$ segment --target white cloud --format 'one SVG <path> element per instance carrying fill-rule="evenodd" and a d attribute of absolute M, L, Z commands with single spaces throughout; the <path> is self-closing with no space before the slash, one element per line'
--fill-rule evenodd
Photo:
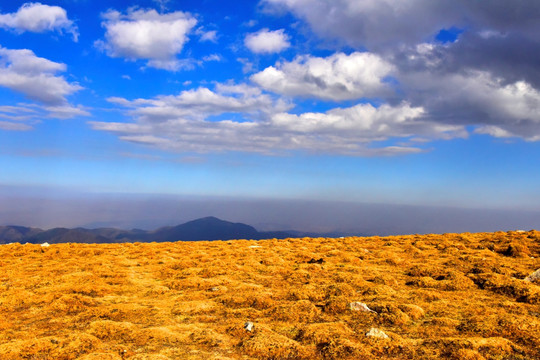
<path fill-rule="evenodd" d="M 66 65 L 61 63 L 56 63 L 44 58 L 37 57 L 32 51 L 27 49 L 17 50 L 12 50 L 0 47 L 0 85 L 15 91 L 23 93 L 27 97 L 49 105 L 61 105 L 67 103 L 66 97 L 83 88 L 75 83 L 69 83 L 62 76 L 56 75 L 56 73 L 66 71 Z"/>
<path fill-rule="evenodd" d="M 14 106 L 0 106 L 0 117 L 1 121 L 0 128 L 4 130 L 30 130 L 44 118 L 50 118 L 65 119 L 80 116 L 90 116 L 89 112 L 82 106 L 74 106 L 68 103 L 66 97 L 82 89 L 78 84 L 68 82 L 61 76 L 57 75 L 58 72 L 63 72 L 67 69 L 65 64 L 53 62 L 47 59 L 38 57 L 30 50 L 25 49 L 19 50 L 12 50 L 0 47 L 0 85 L 21 93 L 30 99 L 36 100 L 43 104 L 21 104 Z"/>
<path fill-rule="evenodd" d="M 148 60 L 147 66 L 173 71 L 185 68 L 185 63 L 176 58 L 188 40 L 187 36 L 198 21 L 190 14 L 179 11 L 165 14 L 159 14 L 154 10 L 142 10 L 128 9 L 126 15 L 111 10 L 103 15 L 104 19 L 102 26 L 106 28 L 105 41 L 96 41 L 96 46 L 106 51 L 109 56 L 125 58 L 129 60 L 143 59 Z"/>
<path fill-rule="evenodd" d="M 162 11 L 163 13 L 166 9 L 167 11 L 167 6 L 170 1 L 171 0 L 152 0 L 158 5 L 159 5 L 161 13 Z"/>
<path fill-rule="evenodd" d="M 33 129 L 35 125 L 40 124 L 44 118 L 66 119 L 80 116 L 89 116 L 90 114 L 83 106 L 72 106 L 68 104 L 53 106 L 43 106 L 35 104 L 16 104 L 18 105 L 0 106 L 0 129 L 4 130 L 19 131 L 24 131 Z"/>
<path fill-rule="evenodd" d="M 197 62 L 192 59 L 185 59 L 163 60 L 158 60 L 154 59 L 148 61 L 146 65 L 149 67 L 175 72 L 181 70 L 190 70 L 194 69 Z"/>
<path fill-rule="evenodd" d="M 0 106 L 0 129 L 4 130 L 13 131 L 25 131 L 33 129 L 33 125 L 39 122 L 37 116 L 39 115 L 37 110 L 26 106 L 20 105 L 15 106 Z"/>
<path fill-rule="evenodd" d="M 200 35 L 200 41 L 204 41 L 217 42 L 217 32 L 216 30 L 212 30 L 210 31 L 202 32 Z"/>
<path fill-rule="evenodd" d="M 42 108 L 50 114 L 46 115 L 51 118 L 66 119 L 75 117 L 80 116 L 90 116 L 90 114 L 84 107 L 80 106 L 74 106 L 67 104 L 66 105 L 54 106 L 46 106 Z"/>
<path fill-rule="evenodd" d="M 371 53 L 355 52 L 349 55 L 337 53 L 325 58 L 309 56 L 298 56 L 291 62 L 279 63 L 251 76 L 251 80 L 266 89 L 283 95 L 311 97 L 330 100 L 346 100 L 390 94 L 391 90 L 388 84 L 384 83 L 384 78 L 393 72 L 393 66 L 379 56 Z"/>
<path fill-rule="evenodd" d="M 25 3 L 20 7 L 16 13 L 0 14 L 0 27 L 14 30 L 18 32 L 25 32 L 25 31 L 41 33 L 42 32 L 55 30 L 60 32 L 65 31 L 72 35 L 75 42 L 78 38 L 78 32 L 77 28 L 72 21 L 68 19 L 66 11 L 62 7 L 45 5 L 40 3 Z"/>
<path fill-rule="evenodd" d="M 0 128 L 1 130 L 14 131 L 26 131 L 31 130 L 34 128 L 31 126 L 26 124 L 20 123 L 8 122 L 4 121 L 0 121 Z"/>
<path fill-rule="evenodd" d="M 202 59 L 203 62 L 217 61 L 218 62 L 223 60 L 223 59 L 220 55 L 216 54 L 213 54 L 205 56 Z"/>
<path fill-rule="evenodd" d="M 250 28 L 256 26 L 258 23 L 258 21 L 254 19 L 252 19 L 246 22 L 242 23 L 242 26 L 248 27 Z"/>
<path fill-rule="evenodd" d="M 425 109 L 404 103 L 395 106 L 385 105 L 378 107 L 368 104 L 360 104 L 347 108 L 336 108 L 323 113 L 306 113 L 297 115 L 289 113 L 290 105 L 261 92 L 258 88 L 243 84 L 216 84 L 214 90 L 206 88 L 184 91 L 175 96 L 161 96 L 151 99 L 137 99 L 109 98 L 110 102 L 128 108 L 127 115 L 133 120 L 129 122 L 89 122 L 94 129 L 115 133 L 122 140 L 179 152 L 211 152 L 236 151 L 274 154 L 295 151 L 337 153 L 351 155 L 385 155 L 411 153 L 422 151 L 419 147 L 394 144 L 377 148 L 377 142 L 397 138 L 402 139 L 417 135 L 429 138 L 444 138 L 463 137 L 467 135 L 463 127 L 438 124 L 425 120 Z"/>
<path fill-rule="evenodd" d="M 151 122 L 179 119 L 201 120 L 209 116 L 227 113 L 244 113 L 253 115 L 260 118 L 267 116 L 272 113 L 289 110 L 290 105 L 280 100 L 275 100 L 268 95 L 262 93 L 260 89 L 245 85 L 217 84 L 214 91 L 203 87 L 192 90 L 186 90 L 177 95 L 158 96 L 152 99 L 137 99 L 132 101 L 122 98 L 115 97 L 107 99 L 111 102 L 131 109 L 129 114 L 144 122 Z"/>
<path fill-rule="evenodd" d="M 392 137 L 400 138 L 418 135 L 430 137 L 447 139 L 468 136 L 463 126 L 448 126 L 430 122 L 425 116 L 425 110 L 421 107 L 412 107 L 407 103 L 402 103 L 396 106 L 386 104 L 376 107 L 370 104 L 360 104 L 347 108 L 336 108 L 323 113 L 304 113 L 300 115 L 282 113 L 272 116 L 272 123 L 280 128 L 306 136 L 311 133 L 313 137 L 319 138 L 323 136 L 338 138 L 343 144 L 366 143 L 385 140 Z"/>
<path fill-rule="evenodd" d="M 245 46 L 253 52 L 267 54 L 280 52 L 290 47 L 289 38 L 287 34 L 286 35 L 283 29 L 272 31 L 266 28 L 258 31 L 258 32 L 249 34 L 245 37 L 244 42 Z"/>

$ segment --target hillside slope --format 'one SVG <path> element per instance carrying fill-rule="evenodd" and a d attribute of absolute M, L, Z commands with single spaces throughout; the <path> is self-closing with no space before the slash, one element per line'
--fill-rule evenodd
<path fill-rule="evenodd" d="M 540 232 L 510 232 L 331 239 L 325 238 L 306 238 L 281 240 L 103 244 L 61 244 L 48 246 L 11 244 L 0 246 L 0 360 L 71 360 L 262 359 L 444 359 L 532 360 L 540 357 L 540 282 L 522 280 L 540 267 Z M 368 336 L 382 331 L 388 338 Z"/>

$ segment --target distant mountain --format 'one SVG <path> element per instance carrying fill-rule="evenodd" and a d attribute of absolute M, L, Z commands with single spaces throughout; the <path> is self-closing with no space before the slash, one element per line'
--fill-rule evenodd
<path fill-rule="evenodd" d="M 113 242 L 110 238 L 96 234 L 91 230 L 80 228 L 73 229 L 61 228 L 54 228 L 54 229 L 43 231 L 32 236 L 27 237 L 24 241 L 32 243 L 42 243 L 46 242 L 51 244 L 56 243 L 108 243 Z"/>
<path fill-rule="evenodd" d="M 211 240 L 249 239 L 260 239 L 260 234 L 254 227 L 240 223 L 235 223 L 224 221 L 214 217 L 207 217 L 195 220 L 173 227 L 168 227 L 159 229 L 154 232 L 149 234 L 151 241 L 162 242 L 183 240 L 184 241 Z"/>
<path fill-rule="evenodd" d="M 82 228 L 69 229 L 65 228 L 57 228 L 46 230 L 16 226 L 0 226 L 0 245 L 12 242 L 28 243 L 42 243 L 46 242 L 50 244 L 71 242 L 76 243 L 106 243 L 129 242 L 164 242 L 187 241 L 216 240 L 247 239 L 260 240 L 258 239 L 300 237 L 302 233 L 278 231 L 274 232 L 259 232 L 254 227 L 241 223 L 234 223 L 222 220 L 215 217 L 206 217 L 172 227 L 164 227 L 153 231 L 135 230 L 123 230 L 111 228 L 86 229 Z"/>
<path fill-rule="evenodd" d="M 31 237 L 43 231 L 43 230 L 36 228 L 25 227 L 19 226 L 0 226 L 0 244 L 4 243 L 17 242 L 26 242 L 25 238 Z"/>

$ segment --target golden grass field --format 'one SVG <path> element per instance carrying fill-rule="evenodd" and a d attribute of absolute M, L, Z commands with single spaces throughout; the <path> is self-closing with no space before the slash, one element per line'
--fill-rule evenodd
<path fill-rule="evenodd" d="M 0 359 L 71 360 L 260 359 L 500 359 L 513 360 L 540 359 L 540 284 L 522 280 L 540 267 L 540 231 L 509 232 L 329 239 L 315 238 L 251 241 L 101 244 L 22 245 L 14 244 L 0 246 Z M 375 312 L 354 311 L 349 308 L 351 302 L 362 302 Z M 390 338 L 384 339 L 365 336 L 372 327 L 382 330 Z M 243 329 L 246 322 L 253 322 L 252 332 Z"/>

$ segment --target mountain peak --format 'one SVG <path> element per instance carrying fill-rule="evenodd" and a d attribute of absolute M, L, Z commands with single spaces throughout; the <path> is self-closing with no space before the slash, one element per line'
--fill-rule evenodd
<path fill-rule="evenodd" d="M 213 216 L 206 216 L 208 217 L 199 218 L 188 222 L 186 223 L 199 222 L 227 222 L 228 224 L 228 221 L 223 220 Z"/>

